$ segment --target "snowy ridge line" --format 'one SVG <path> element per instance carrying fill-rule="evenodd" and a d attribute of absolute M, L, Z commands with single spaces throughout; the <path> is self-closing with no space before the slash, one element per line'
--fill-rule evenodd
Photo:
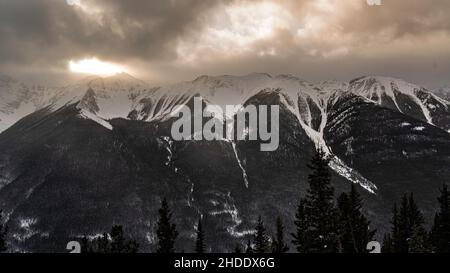
<path fill-rule="evenodd" d="M 92 103 L 98 105 L 98 111 L 93 112 L 102 119 L 123 118 L 129 118 L 129 114 L 134 111 L 138 114 L 134 117 L 144 121 L 165 120 L 177 105 L 186 104 L 194 95 L 198 94 L 215 105 L 240 105 L 262 90 L 272 90 L 285 95 L 297 102 L 300 97 L 304 106 L 308 108 L 308 98 L 315 103 L 322 112 L 322 118 L 327 104 L 335 102 L 339 95 L 348 92 L 358 95 L 379 104 L 383 94 L 391 99 L 398 111 L 403 112 L 398 103 L 394 90 L 408 96 L 421 110 L 427 121 L 432 124 L 433 118 L 428 105 L 417 96 L 416 91 L 424 91 L 434 100 L 448 110 L 450 103 L 436 96 L 425 89 L 398 79 L 383 77 L 364 77 L 354 80 L 349 83 L 333 81 L 327 81 L 316 84 L 311 83 L 291 75 L 282 75 L 274 76 L 264 73 L 254 73 L 242 76 L 201 76 L 194 80 L 161 87 L 152 87 L 146 83 L 127 74 L 122 73 L 114 76 L 105 78 L 95 77 L 89 77 L 75 84 L 59 88 L 34 87 L 30 88 L 7 77 L 0 77 L 0 131 L 4 130 L 26 115 L 40 109 L 51 105 L 54 111 L 70 102 L 82 101 L 89 88 L 95 93 Z M 307 126 L 311 125 L 311 111 L 308 109 L 300 114 L 305 115 L 303 120 Z"/>
<path fill-rule="evenodd" d="M 448 110 L 450 105 L 450 103 L 441 98 L 440 98 L 425 88 L 398 79 L 386 77 L 362 77 L 351 82 L 348 92 L 364 97 L 375 103 L 381 105 L 383 104 L 382 95 L 388 96 L 392 101 L 399 113 L 405 113 L 399 105 L 398 99 L 395 92 L 397 92 L 406 96 L 420 108 L 424 117 L 429 124 L 434 125 L 432 115 L 429 109 L 436 106 L 426 104 L 427 99 L 431 98 Z M 427 98 L 421 99 L 419 96 L 419 92 L 423 92 L 427 94 Z"/>

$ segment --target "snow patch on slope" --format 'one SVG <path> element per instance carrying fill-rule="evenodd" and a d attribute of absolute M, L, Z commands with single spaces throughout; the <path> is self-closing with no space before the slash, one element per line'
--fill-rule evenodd
<path fill-rule="evenodd" d="M 241 160 L 239 158 L 238 152 L 236 148 L 236 144 L 235 142 L 231 142 L 232 147 L 235 155 L 235 157 L 240 168 L 241 169 L 244 182 L 245 187 L 248 188 L 249 186 L 248 177 L 246 171 L 243 166 Z"/>
<path fill-rule="evenodd" d="M 352 182 L 356 184 L 358 184 L 371 193 L 375 194 L 375 193 L 377 189 L 376 185 L 364 177 L 356 171 L 350 167 L 346 165 L 343 161 L 336 156 L 332 155 L 331 159 L 329 164 L 330 168 L 343 177 Z"/>
<path fill-rule="evenodd" d="M 239 217 L 239 212 L 235 204 L 235 200 L 232 197 L 229 191 L 227 195 L 221 194 L 217 195 L 225 199 L 222 210 L 215 210 L 208 213 L 212 216 L 217 216 L 225 214 L 230 216 L 232 221 L 232 225 L 227 227 L 227 231 L 230 235 L 234 237 L 239 238 L 243 237 L 247 235 L 251 235 L 255 233 L 255 230 L 238 230 L 238 227 L 242 224 L 243 220 Z"/>
<path fill-rule="evenodd" d="M 108 129 L 108 130 L 112 130 L 113 129 L 112 125 L 108 122 L 104 120 L 96 115 L 90 112 L 85 110 L 81 110 L 79 114 L 79 117 L 86 119 L 92 120 L 93 121 Z"/>

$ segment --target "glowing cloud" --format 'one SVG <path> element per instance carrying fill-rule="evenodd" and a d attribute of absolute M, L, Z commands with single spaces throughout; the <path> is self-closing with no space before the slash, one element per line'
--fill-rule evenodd
<path fill-rule="evenodd" d="M 69 63 L 69 70 L 76 73 L 81 73 L 98 75 L 103 76 L 108 76 L 120 73 L 126 71 L 123 67 L 118 65 L 106 62 L 101 61 L 95 58 L 87 59 L 76 61 L 71 60 Z"/>
<path fill-rule="evenodd" d="M 66 2 L 68 5 L 75 6 L 81 6 L 81 4 L 80 0 L 66 0 Z"/>
<path fill-rule="evenodd" d="M 254 43 L 270 38 L 280 29 L 289 29 L 293 20 L 291 15 L 288 10 L 277 4 L 267 1 L 261 2 L 239 2 L 226 6 L 222 9 L 220 9 L 210 17 L 204 30 L 197 41 L 181 41 L 177 48 L 179 55 L 185 60 L 191 61 L 198 60 L 199 56 L 203 56 L 205 51 L 220 53 L 222 56 L 242 54 L 242 53 L 252 51 Z M 262 55 L 275 55 L 276 51 L 270 48 L 265 51 L 258 54 Z"/>

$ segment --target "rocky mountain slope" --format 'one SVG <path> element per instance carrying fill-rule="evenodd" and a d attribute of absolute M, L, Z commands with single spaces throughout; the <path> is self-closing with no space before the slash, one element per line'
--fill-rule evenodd
<path fill-rule="evenodd" d="M 6 213 L 12 242 L 16 250 L 63 251 L 68 238 L 86 235 L 94 236 L 116 224 L 122 224 L 139 239 L 144 250 L 151 251 L 154 247 L 157 212 L 161 198 L 165 196 L 170 201 L 180 233 L 178 248 L 188 252 L 192 250 L 194 226 L 200 216 L 204 218 L 212 251 L 222 252 L 233 248 L 236 243 L 244 243 L 253 230 L 256 219 L 261 213 L 271 231 L 276 214 L 284 217 L 287 226 L 291 227 L 298 198 L 306 192 L 308 171 L 306 166 L 315 147 L 322 146 L 332 158 L 333 184 L 338 192 L 349 189 L 349 183 L 357 183 L 365 199 L 367 213 L 380 234 L 388 228 L 392 204 L 405 192 L 414 192 L 428 219 L 434 214 L 438 189 L 450 176 L 450 103 L 434 95 L 424 88 L 395 79 L 379 77 L 362 77 L 347 83 L 331 81 L 314 84 L 290 75 L 253 74 L 242 76 L 202 76 L 192 81 L 161 87 L 151 87 L 125 73 L 108 78 L 92 77 L 70 86 L 52 89 L 30 88 L 9 78 L 1 78 L 0 123 L 4 130 L 0 135 L 0 205 Z M 174 119 L 173 113 L 180 104 L 192 107 L 194 96 L 201 96 L 207 105 L 237 105 L 226 114 L 231 118 L 245 105 L 280 105 L 280 146 L 275 152 L 260 152 L 258 141 L 237 141 L 226 139 L 211 141 L 173 141 L 169 132 Z"/>

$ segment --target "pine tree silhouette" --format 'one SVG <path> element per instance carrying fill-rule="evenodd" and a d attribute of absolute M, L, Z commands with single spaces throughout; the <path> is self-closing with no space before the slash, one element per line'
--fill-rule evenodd
<path fill-rule="evenodd" d="M 398 220 L 399 228 L 399 236 L 397 240 L 396 251 L 398 253 L 407 253 L 409 248 L 408 243 L 408 241 L 411 235 L 411 231 L 409 215 L 410 215 L 409 210 L 409 205 L 408 196 L 405 194 L 402 198 L 401 205 L 399 211 L 399 216 Z"/>
<path fill-rule="evenodd" d="M 338 212 L 335 205 L 334 196 L 334 189 L 331 184 L 331 175 L 329 167 L 329 159 L 320 147 L 313 157 L 308 167 L 311 171 L 308 177 L 309 185 L 309 189 L 307 192 L 305 205 L 306 221 L 307 226 L 305 248 L 306 252 L 317 253 L 329 253 L 338 252 L 342 249 L 339 236 L 339 221 Z"/>
<path fill-rule="evenodd" d="M 234 249 L 233 253 L 242 253 L 242 249 L 240 245 L 241 244 L 236 244 Z"/>
<path fill-rule="evenodd" d="M 83 236 L 80 243 L 81 247 L 81 253 L 134 253 L 138 252 L 139 248 L 139 244 L 133 239 L 129 240 L 126 239 L 124 233 L 122 226 L 114 225 L 111 230 L 109 234 L 105 232 L 103 235 L 97 238 L 93 241 L 89 240 L 87 236 Z"/>
<path fill-rule="evenodd" d="M 81 248 L 80 251 L 82 253 L 92 253 L 93 251 L 91 243 L 87 236 L 85 234 L 80 241 Z"/>
<path fill-rule="evenodd" d="M 125 252 L 125 240 L 122 226 L 120 226 L 114 225 L 111 230 L 110 237 L 111 235 L 111 239 L 110 248 L 112 253 L 120 253 Z"/>
<path fill-rule="evenodd" d="M 127 244 L 125 249 L 125 253 L 137 253 L 139 250 L 139 242 L 138 244 L 136 240 L 130 240 Z"/>
<path fill-rule="evenodd" d="M 284 238 L 284 226 L 281 217 L 277 217 L 276 224 L 276 235 L 274 239 L 273 237 L 272 244 L 272 252 L 275 253 L 284 253 L 290 250 L 287 244 L 285 243 Z"/>
<path fill-rule="evenodd" d="M 394 252 L 393 247 L 392 239 L 390 234 L 385 234 L 383 238 L 382 249 L 382 253 L 392 253 Z"/>
<path fill-rule="evenodd" d="M 292 242 L 296 247 L 297 252 L 301 253 L 305 253 L 306 251 L 307 239 L 308 223 L 306 218 L 305 199 L 301 199 L 299 205 L 298 205 L 294 223 L 296 227 L 296 232 L 292 234 L 291 234 L 293 238 Z"/>
<path fill-rule="evenodd" d="M 358 192 L 357 192 L 355 184 L 351 183 L 351 188 L 349 193 L 342 193 L 338 199 L 338 205 L 341 225 L 341 239 L 343 252 L 348 253 L 362 253 L 367 252 L 366 247 L 369 241 L 372 241 L 376 231 L 370 231 L 370 223 L 362 212 L 362 199 Z"/>
<path fill-rule="evenodd" d="M 197 227 L 197 236 L 195 248 L 195 252 L 201 254 L 205 252 L 204 234 L 203 230 L 202 223 L 201 219 L 199 219 Z"/>
<path fill-rule="evenodd" d="M 392 221 L 391 220 L 392 225 L 391 234 L 384 237 L 390 240 L 385 240 L 383 248 L 384 252 L 399 253 L 408 253 L 412 252 L 419 253 L 429 252 L 430 249 L 428 236 L 424 226 L 424 216 L 417 206 L 412 194 L 410 195 L 405 194 L 402 198 L 400 209 L 398 210 L 396 205 L 394 205 Z"/>
<path fill-rule="evenodd" d="M 412 193 L 411 193 L 408 200 L 409 200 L 408 204 L 409 208 L 409 232 L 410 232 L 407 243 L 408 243 L 408 253 L 424 253 L 429 252 L 430 248 L 429 239 L 428 234 L 424 226 L 425 222 L 424 216 L 418 207 L 415 201 Z"/>
<path fill-rule="evenodd" d="M 254 249 L 253 248 L 250 240 L 248 240 L 246 247 L 246 253 L 249 254 L 254 253 Z"/>
<path fill-rule="evenodd" d="M 429 245 L 427 235 L 427 233 L 423 227 L 419 225 L 414 225 L 412 229 L 411 237 L 409 241 L 408 248 L 409 246 L 408 253 L 425 253 L 429 252 Z"/>
<path fill-rule="evenodd" d="M 109 253 L 110 251 L 109 237 L 107 233 L 105 231 L 102 236 L 98 238 L 97 237 L 96 243 L 97 247 L 95 251 L 94 249 L 94 252 L 99 253 Z"/>
<path fill-rule="evenodd" d="M 7 241 L 6 241 L 8 230 L 6 224 L 2 224 L 3 222 L 2 217 L 3 219 L 3 213 L 1 209 L 0 211 L 0 253 L 3 252 L 7 251 Z"/>
<path fill-rule="evenodd" d="M 255 248 L 255 253 L 267 253 L 269 250 L 269 242 L 263 222 L 261 216 L 258 217 L 258 222 L 256 228 L 256 232 L 254 240 Z"/>
<path fill-rule="evenodd" d="M 161 207 L 159 210 L 159 216 L 157 232 L 158 243 L 158 247 L 157 252 L 160 253 L 174 253 L 175 249 L 174 245 L 177 237 L 178 233 L 176 229 L 176 225 L 171 223 L 171 218 L 172 214 L 170 210 L 166 199 L 164 198 L 162 201 Z"/>
<path fill-rule="evenodd" d="M 391 228 L 391 234 L 389 234 L 385 235 L 384 245 L 383 246 L 384 252 L 389 253 L 394 253 L 398 252 L 399 247 L 400 243 L 399 219 L 399 215 L 398 211 L 397 204 L 394 204 L 392 214 L 391 223 L 392 227 Z"/>
<path fill-rule="evenodd" d="M 432 228 L 431 235 L 433 250 L 438 253 L 450 253 L 450 193 L 446 184 L 444 184 L 440 192 L 440 197 L 438 197 L 439 206 L 439 210 L 436 214 L 434 220 L 434 224 Z"/>

